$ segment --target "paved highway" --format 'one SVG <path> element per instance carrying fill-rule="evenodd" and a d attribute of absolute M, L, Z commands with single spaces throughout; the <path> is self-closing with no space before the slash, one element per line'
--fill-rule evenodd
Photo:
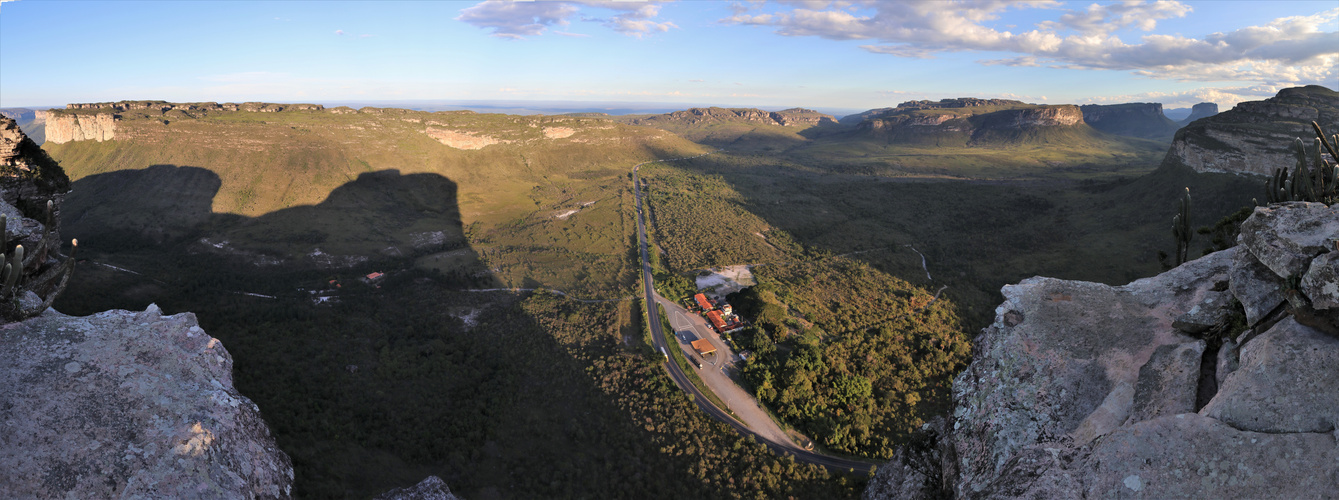
<path fill-rule="evenodd" d="M 756 441 L 764 444 L 779 454 L 791 454 L 798 461 L 821 465 L 835 471 L 854 471 L 866 473 L 874 469 L 874 465 L 864 462 L 822 455 L 801 448 L 788 440 L 776 440 L 760 434 L 749 428 L 715 405 L 691 383 L 677 363 L 667 362 L 665 366 L 676 385 L 693 396 L 694 403 L 710 416 L 729 425 L 742 435 L 752 437 Z M 639 248 L 642 266 L 646 308 L 652 334 L 653 346 L 657 351 L 680 347 L 667 343 L 657 305 L 659 296 L 655 293 L 652 271 L 649 261 L 648 244 L 642 196 L 642 191 L 638 170 L 640 166 L 649 163 L 674 160 L 657 160 L 638 164 L 633 167 L 633 176 L 637 205 Z"/>

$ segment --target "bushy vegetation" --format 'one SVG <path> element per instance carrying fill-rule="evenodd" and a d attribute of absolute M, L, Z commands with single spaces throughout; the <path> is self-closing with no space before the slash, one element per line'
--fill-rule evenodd
<path fill-rule="evenodd" d="M 144 273 L 137 275 L 93 265 L 56 306 L 65 313 L 85 314 L 110 308 L 142 309 L 152 300 L 168 312 L 193 311 L 209 334 L 219 338 L 235 359 L 235 386 L 258 404 L 282 447 L 293 459 L 297 476 L 295 495 L 305 498 L 363 498 L 437 474 L 464 497 L 575 498 L 853 498 L 862 490 L 864 478 L 831 474 L 822 468 L 796 463 L 745 439 L 699 411 L 662 371 L 660 354 L 648 354 L 634 301 L 587 304 L 550 294 L 468 293 L 456 289 L 477 286 L 467 278 L 413 270 L 410 260 L 374 262 L 377 269 L 402 268 L 374 286 L 352 279 L 370 268 L 339 271 L 264 270 L 235 266 L 222 257 L 171 251 L 142 240 L 143 262 L 127 247 L 116 254 L 117 264 Z M 341 282 L 336 301 L 313 305 L 308 289 L 325 285 L 329 278 Z M 238 291 L 255 292 L 277 298 L 242 295 Z"/>
<path fill-rule="evenodd" d="M 928 418 L 948 408 L 951 378 L 968 360 L 971 339 L 963 330 L 952 304 L 915 286 L 856 261 L 838 258 L 821 262 L 754 268 L 759 284 L 728 297 L 746 317 L 755 318 L 755 325 L 733 336 L 740 347 L 753 352 L 742 369 L 743 378 L 773 412 L 829 449 L 851 455 L 885 458 Z"/>

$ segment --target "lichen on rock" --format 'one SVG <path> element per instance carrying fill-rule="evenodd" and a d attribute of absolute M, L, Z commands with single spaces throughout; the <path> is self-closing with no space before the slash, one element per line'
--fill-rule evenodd
<path fill-rule="evenodd" d="M 294 473 L 289 458 L 277 446 L 255 404 L 237 392 L 232 383 L 232 358 L 219 340 L 206 335 L 190 312 L 165 317 L 153 304 L 143 312 L 109 311 L 85 317 L 66 316 L 51 310 L 41 316 L 0 328 L 0 422 L 0 490 L 9 498 L 279 498 L 290 496 Z"/>

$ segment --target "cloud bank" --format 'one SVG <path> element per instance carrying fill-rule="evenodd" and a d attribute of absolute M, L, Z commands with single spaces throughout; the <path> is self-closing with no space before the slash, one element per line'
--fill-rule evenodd
<path fill-rule="evenodd" d="M 641 2 L 588 0 L 553 2 L 549 1 L 533 2 L 517 2 L 506 0 L 487 0 L 462 10 L 455 19 L 490 31 L 492 36 L 511 39 L 521 39 L 542 35 L 548 28 L 568 26 L 573 18 L 586 22 L 594 22 L 622 34 L 639 38 L 648 34 L 667 31 L 677 27 L 673 22 L 656 20 L 660 10 L 659 0 Z M 608 11 L 613 11 L 614 15 L 607 17 L 588 17 L 583 15 L 583 8 Z M 579 34 L 553 31 L 558 34 L 569 36 L 584 36 Z"/>
<path fill-rule="evenodd" d="M 860 48 L 875 53 L 914 58 L 932 58 L 939 54 L 968 51 L 1013 54 L 1009 57 L 979 60 L 981 64 L 1128 71 L 1147 78 L 1210 82 L 1225 81 L 1270 86 L 1335 83 L 1339 78 L 1339 31 L 1335 30 L 1339 7 L 1310 15 L 1278 18 L 1265 24 L 1193 38 L 1175 34 L 1154 33 L 1159 21 L 1192 15 L 1191 7 L 1174 0 L 1143 1 L 1133 0 L 1107 5 L 1094 4 L 1082 10 L 1066 10 L 1054 1 L 975 0 L 890 2 L 859 0 L 785 2 L 774 7 L 756 3 L 735 8 L 733 15 L 720 21 L 728 24 L 771 27 L 781 36 L 819 37 L 834 40 L 871 40 Z M 993 22 L 1012 9 L 1053 18 L 1017 32 L 997 29 Z"/>

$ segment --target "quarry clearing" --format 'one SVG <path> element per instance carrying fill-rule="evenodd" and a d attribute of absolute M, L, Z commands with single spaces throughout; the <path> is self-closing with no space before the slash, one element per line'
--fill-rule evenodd
<path fill-rule="evenodd" d="M 737 292 L 747 287 L 755 285 L 756 281 L 751 272 L 752 265 L 735 265 L 705 270 L 706 275 L 699 274 L 696 278 L 697 288 L 708 295 L 715 297 L 722 297 L 731 293 Z"/>

